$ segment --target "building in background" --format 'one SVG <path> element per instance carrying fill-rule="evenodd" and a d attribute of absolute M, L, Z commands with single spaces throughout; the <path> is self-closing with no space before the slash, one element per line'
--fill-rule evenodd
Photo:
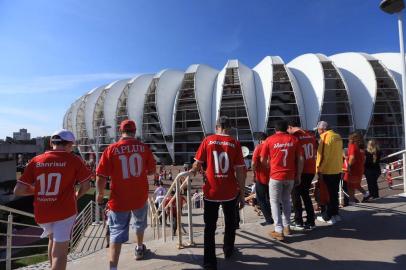
<path fill-rule="evenodd" d="M 94 89 L 81 97 L 71 105 L 63 119 L 63 127 L 73 131 L 77 139 L 78 148 L 85 159 L 94 158 L 97 145 L 100 152 L 109 144 L 119 137 L 117 128 L 122 120 L 130 118 L 137 122 L 137 136 L 150 146 L 159 162 L 165 164 L 191 162 L 200 143 L 204 137 L 215 132 L 215 121 L 221 115 L 226 115 L 231 118 L 234 127 L 232 134 L 253 152 L 256 142 L 256 134 L 260 132 L 274 133 L 275 122 L 282 119 L 297 121 L 304 129 L 313 130 L 319 120 L 327 121 L 343 137 L 346 145 L 349 134 L 357 129 L 363 132 L 367 139 L 376 139 L 381 145 L 385 155 L 403 148 L 403 133 L 400 65 L 397 53 L 387 53 L 371 54 L 349 52 L 328 56 L 320 54 L 307 54 L 299 56 L 286 64 L 279 56 L 268 56 L 252 69 L 237 60 L 229 60 L 224 67 L 220 70 L 201 64 L 193 64 L 184 71 L 166 69 L 155 74 L 138 75 L 133 78 L 121 80 Z M 110 126 L 110 129 L 99 129 L 104 126 Z"/>
<path fill-rule="evenodd" d="M 23 129 L 25 128 L 21 129 L 20 128 L 19 132 L 13 132 L 13 139 L 17 141 L 26 141 L 31 139 L 31 137 L 30 133 L 27 132 L 27 129 Z"/>

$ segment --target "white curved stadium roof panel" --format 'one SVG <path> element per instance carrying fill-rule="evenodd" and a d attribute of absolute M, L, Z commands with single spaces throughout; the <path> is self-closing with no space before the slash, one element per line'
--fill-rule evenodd
<path fill-rule="evenodd" d="M 107 92 L 105 98 L 103 108 L 104 106 L 104 116 L 105 126 L 112 126 L 106 130 L 110 138 L 116 138 L 116 125 L 117 127 L 116 118 L 116 111 L 118 103 L 118 100 L 122 92 L 127 85 L 130 80 L 128 79 L 124 79 L 115 82 L 106 87 Z"/>
<path fill-rule="evenodd" d="M 164 136 L 172 135 L 172 123 L 173 119 L 174 107 L 176 95 L 181 86 L 182 80 L 183 82 L 184 72 L 176 70 L 167 69 L 161 72 L 153 78 L 159 78 L 156 90 L 156 104 L 159 117 L 161 124 L 162 132 Z"/>
<path fill-rule="evenodd" d="M 137 138 L 142 136 L 142 130 L 143 116 L 145 96 L 147 92 L 152 80 L 154 76 L 153 74 L 145 74 L 143 75 L 139 75 L 130 80 L 132 82 L 130 88 L 129 86 L 127 101 L 127 107 L 128 117 L 136 122 L 137 129 L 136 134 Z"/>
<path fill-rule="evenodd" d="M 388 70 L 394 79 L 398 87 L 399 92 L 402 96 L 402 77 L 401 73 L 402 73 L 400 57 L 400 53 L 379 53 L 375 54 L 372 54 L 372 56 L 379 60 Z"/>
<path fill-rule="evenodd" d="M 72 131 L 75 136 L 76 139 L 78 139 L 78 135 L 77 128 L 76 123 L 77 125 L 77 113 L 80 106 L 81 102 L 83 102 L 85 96 L 83 96 L 81 97 L 73 103 L 71 111 Z"/>
<path fill-rule="evenodd" d="M 267 122 L 272 93 L 273 83 L 273 68 L 274 58 L 270 56 L 266 56 L 261 62 L 256 65 L 253 69 L 255 81 L 257 103 L 258 131 L 265 131 L 266 129 Z"/>
<path fill-rule="evenodd" d="M 252 132 L 259 132 L 258 125 L 257 101 L 257 97 L 256 93 L 255 82 L 254 74 L 252 70 L 240 62 L 239 61 L 238 66 L 241 86 L 241 90 L 244 97 L 246 108 L 250 122 Z"/>
<path fill-rule="evenodd" d="M 85 109 L 85 123 L 87 134 L 89 139 L 94 139 L 93 121 L 93 117 L 96 103 L 100 95 L 103 91 L 105 89 L 106 85 L 104 85 L 93 90 L 88 93 L 88 96 L 86 100 Z"/>
<path fill-rule="evenodd" d="M 289 78 L 295 97 L 299 115 L 301 127 L 305 129 L 311 129 L 315 128 L 311 126 L 307 126 L 306 117 L 306 105 L 305 105 L 303 97 L 302 92 L 296 79 L 296 78 L 290 69 L 285 65 L 286 72 Z"/>
<path fill-rule="evenodd" d="M 324 95 L 324 74 L 322 66 L 320 62 L 320 56 L 313 54 L 304 54 L 292 60 L 287 66 L 293 74 L 301 90 L 303 100 L 305 105 L 306 125 L 307 128 L 316 127 L 321 111 L 321 107 Z"/>
<path fill-rule="evenodd" d="M 212 122 L 212 113 L 214 113 L 212 109 L 212 99 L 215 86 L 216 79 L 219 71 L 209 66 L 208 65 L 197 65 L 192 65 L 187 69 L 186 73 L 195 73 L 195 92 L 196 100 L 203 128 L 205 133 L 210 133 L 215 132 L 211 129 L 213 124 Z"/>
<path fill-rule="evenodd" d="M 227 65 L 218 73 L 217 78 L 215 84 L 213 95 L 212 109 L 213 113 L 212 114 L 211 129 L 214 133 L 215 130 L 216 122 L 219 116 L 220 111 L 221 95 L 222 97 L 223 87 L 224 82 L 227 66 Z"/>
<path fill-rule="evenodd" d="M 339 70 L 345 81 L 349 91 L 350 99 L 352 103 L 352 107 L 355 124 L 355 129 L 367 129 L 373 111 L 375 96 L 376 96 L 377 86 L 375 74 L 368 60 L 373 60 L 373 58 L 364 54 L 350 52 L 348 53 L 342 53 L 331 56 L 330 57 L 334 64 Z"/>

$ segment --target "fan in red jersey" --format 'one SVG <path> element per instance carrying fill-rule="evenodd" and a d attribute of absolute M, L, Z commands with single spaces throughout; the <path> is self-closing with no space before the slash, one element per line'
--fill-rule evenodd
<path fill-rule="evenodd" d="M 312 229 L 315 227 L 315 215 L 313 205 L 309 193 L 310 188 L 316 172 L 316 157 L 317 145 L 315 135 L 300 128 L 297 123 L 293 121 L 289 123 L 288 129 L 288 133 L 296 137 L 299 141 L 300 148 L 303 152 L 304 160 L 304 166 L 300 184 L 294 187 L 292 195 L 292 198 L 295 216 L 295 221 L 292 227 L 297 230 Z M 302 199 L 304 204 L 307 216 L 305 224 L 303 221 L 302 212 L 303 214 Z"/>
<path fill-rule="evenodd" d="M 272 224 L 274 223 L 272 216 L 270 203 L 269 192 L 269 166 L 262 166 L 260 159 L 260 155 L 265 141 L 267 137 L 265 133 L 259 133 L 258 138 L 259 143 L 255 148 L 252 159 L 252 168 L 254 172 L 255 187 L 256 195 L 260 207 L 266 221 L 260 224 L 264 226 Z"/>
<path fill-rule="evenodd" d="M 34 212 L 35 220 L 44 231 L 41 237 L 49 237 L 48 254 L 52 269 L 65 269 L 66 267 L 69 242 L 73 225 L 76 217 L 77 211 L 76 203 L 77 199 L 86 193 L 90 186 L 89 181 L 92 174 L 81 159 L 72 153 L 73 145 L 75 139 L 73 133 L 64 129 L 55 133 L 51 137 L 52 150 L 46 152 L 33 158 L 27 166 L 23 174 L 17 183 L 14 192 L 16 196 L 25 196 L 34 195 Z M 75 191 L 75 185 L 79 185 L 78 191 Z"/>
<path fill-rule="evenodd" d="M 271 237 L 280 240 L 284 240 L 284 235 L 290 235 L 291 193 L 296 180 L 296 184 L 300 184 L 301 175 L 303 168 L 303 158 L 298 139 L 294 136 L 287 133 L 288 126 L 287 122 L 283 120 L 276 123 L 276 133 L 268 138 L 265 142 L 261 152 L 261 161 L 264 166 L 270 166 L 270 179 L 269 183 L 271 207 L 273 219 L 275 223 L 274 231 L 270 232 Z M 282 215 L 280 205 L 282 205 L 283 214 Z"/>
<path fill-rule="evenodd" d="M 204 199 L 204 219 L 205 223 L 204 236 L 204 269 L 217 269 L 217 261 L 215 253 L 215 233 L 219 207 L 221 204 L 224 213 L 225 223 L 225 231 L 223 251 L 227 259 L 233 254 L 234 248 L 236 224 L 236 206 L 239 202 L 242 209 L 244 202 L 245 172 L 245 165 L 240 144 L 236 139 L 228 135 L 231 128 L 231 124 L 229 118 L 225 116 L 221 116 L 217 121 L 216 130 L 216 134 L 206 137 L 201 144 L 195 156 L 196 161 L 190 171 L 194 173 L 199 172 L 204 162 L 207 166 L 206 173 L 207 180 L 203 187 Z"/>
<path fill-rule="evenodd" d="M 147 175 L 153 175 L 156 170 L 156 163 L 149 147 L 135 138 L 136 126 L 135 122 L 131 120 L 125 120 L 120 125 L 121 137 L 119 141 L 108 146 L 103 153 L 99 164 L 96 171 L 97 178 L 98 198 L 98 202 L 101 203 L 103 199 L 105 186 L 107 177 L 111 178 L 111 189 L 110 198 L 108 204 L 109 211 L 108 216 L 110 231 L 110 269 L 116 269 L 120 254 L 122 243 L 128 242 L 129 236 L 129 224 L 132 215 L 134 219 L 133 229 L 135 229 L 137 245 L 135 252 L 136 260 L 143 259 L 146 251 L 146 247 L 143 243 L 144 232 L 147 226 L 147 211 L 148 213 L 147 201 L 149 189 Z"/>

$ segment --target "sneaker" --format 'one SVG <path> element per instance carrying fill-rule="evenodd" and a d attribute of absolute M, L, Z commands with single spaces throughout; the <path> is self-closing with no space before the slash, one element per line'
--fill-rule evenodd
<path fill-rule="evenodd" d="M 284 241 L 284 235 L 281 233 L 275 232 L 277 231 L 273 231 L 268 234 L 272 237 L 271 238 L 275 239 L 279 241 Z"/>
<path fill-rule="evenodd" d="M 146 250 L 146 246 L 144 244 L 141 246 L 137 246 L 135 250 L 135 258 L 136 260 L 140 260 L 144 259 L 145 254 Z"/>
<path fill-rule="evenodd" d="M 304 225 L 300 223 L 292 222 L 292 224 L 290 226 L 291 230 L 296 231 L 303 231 L 305 229 Z"/>
<path fill-rule="evenodd" d="M 331 219 L 327 221 L 327 224 L 333 225 L 337 223 L 336 219 L 333 217 L 335 216 L 331 217 Z"/>
<path fill-rule="evenodd" d="M 268 222 L 264 221 L 266 222 L 261 222 L 260 225 L 262 226 L 266 226 L 271 225 L 274 223 L 272 222 L 273 223 Z"/>
<path fill-rule="evenodd" d="M 331 216 L 331 219 L 330 220 L 326 220 L 321 216 L 319 216 L 315 219 L 318 221 L 332 225 L 333 225 L 337 222 L 336 221 L 333 216 L 332 218 Z"/>
<path fill-rule="evenodd" d="M 307 230 L 313 230 L 315 227 L 315 223 L 313 222 L 314 223 L 308 222 L 306 221 L 304 225 L 304 229 Z"/>
<path fill-rule="evenodd" d="M 288 236 L 292 234 L 291 230 L 289 225 L 285 227 L 284 227 L 283 231 L 283 235 L 286 236 Z"/>
<path fill-rule="evenodd" d="M 223 249 L 224 252 L 224 255 L 226 260 L 230 259 L 233 255 L 234 253 L 234 249 L 235 248 L 224 251 Z"/>

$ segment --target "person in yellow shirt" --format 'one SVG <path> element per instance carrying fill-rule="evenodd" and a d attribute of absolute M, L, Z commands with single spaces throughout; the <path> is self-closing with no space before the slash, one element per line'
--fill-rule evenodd
<path fill-rule="evenodd" d="M 317 130 L 320 136 L 320 141 L 317 152 L 316 171 L 320 180 L 324 182 L 327 187 L 330 199 L 321 216 L 317 217 L 317 221 L 326 222 L 330 224 L 334 224 L 342 219 L 339 215 L 339 200 L 338 196 L 340 179 L 342 170 L 343 162 L 342 154 L 343 150 L 343 144 L 341 136 L 329 128 L 328 122 L 320 121 L 317 126 Z"/>

